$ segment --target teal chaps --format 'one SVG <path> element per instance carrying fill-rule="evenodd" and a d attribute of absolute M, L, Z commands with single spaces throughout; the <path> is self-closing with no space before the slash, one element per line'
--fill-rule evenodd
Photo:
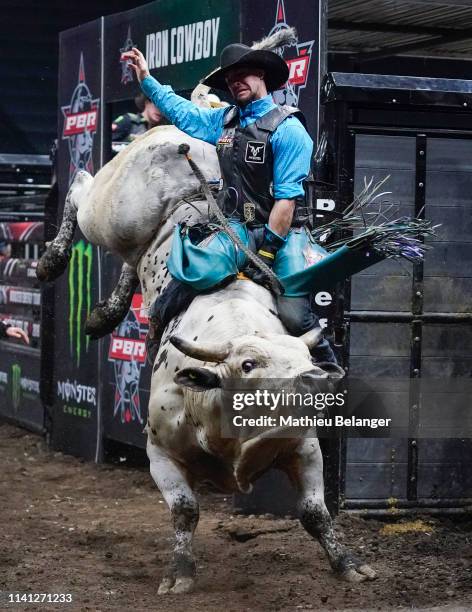
<path fill-rule="evenodd" d="M 383 259 L 380 255 L 366 248 L 357 249 L 344 246 L 331 253 L 326 250 L 315 242 L 307 228 L 290 228 L 285 244 L 277 253 L 274 265 L 274 271 L 284 288 L 284 296 L 289 297 L 303 297 L 319 290 L 327 290 L 351 275 Z M 247 266 L 248 258 L 232 240 L 226 232 L 217 226 L 195 226 L 177 225 L 174 231 L 171 251 L 167 261 L 167 267 L 173 278 L 199 291 L 206 291 L 235 276 Z M 255 253 L 257 236 L 264 228 L 250 230 L 245 224 L 235 220 L 228 220 L 229 224 L 246 247 Z"/>

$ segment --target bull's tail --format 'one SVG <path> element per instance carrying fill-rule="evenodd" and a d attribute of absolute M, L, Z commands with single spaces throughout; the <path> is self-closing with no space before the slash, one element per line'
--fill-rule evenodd
<path fill-rule="evenodd" d="M 87 172 L 80 172 L 77 176 L 70 188 L 66 198 L 62 221 L 57 235 L 54 240 L 47 244 L 46 250 L 39 260 L 36 273 L 37 277 L 40 281 L 52 281 L 59 277 L 64 271 L 69 263 L 74 235 L 77 225 L 77 204 L 76 191 L 81 189 L 93 179 Z"/>

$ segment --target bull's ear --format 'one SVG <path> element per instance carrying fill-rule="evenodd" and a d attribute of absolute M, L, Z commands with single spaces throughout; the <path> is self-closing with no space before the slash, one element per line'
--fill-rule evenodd
<path fill-rule="evenodd" d="M 215 373 L 208 369 L 203 367 L 202 368 L 196 367 L 194 368 L 186 368 L 181 370 L 175 375 L 174 380 L 177 384 L 187 387 L 195 391 L 205 391 L 211 389 L 216 388 L 221 386 L 221 380 Z"/>
<path fill-rule="evenodd" d="M 328 373 L 328 379 L 342 379 L 345 375 L 345 370 L 340 366 L 334 363 L 330 362 L 323 362 L 319 363 L 316 363 L 316 367 L 318 367 L 324 371 Z"/>

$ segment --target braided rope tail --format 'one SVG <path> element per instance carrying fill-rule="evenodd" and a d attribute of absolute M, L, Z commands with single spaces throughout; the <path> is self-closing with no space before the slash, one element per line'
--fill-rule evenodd
<path fill-rule="evenodd" d="M 218 206 L 207 184 L 206 180 L 198 166 L 189 154 L 190 148 L 188 144 L 184 143 L 178 146 L 178 153 L 184 155 L 196 177 L 199 181 L 204 195 L 207 200 L 211 210 L 233 242 L 248 258 L 258 269 L 266 275 L 270 283 L 272 291 L 277 295 L 282 295 L 284 291 L 283 287 L 278 278 L 270 267 L 265 264 L 256 254 L 249 250 L 234 231 Z"/>

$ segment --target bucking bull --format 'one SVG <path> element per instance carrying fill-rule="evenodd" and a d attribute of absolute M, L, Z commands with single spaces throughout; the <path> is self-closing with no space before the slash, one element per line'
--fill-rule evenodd
<path fill-rule="evenodd" d="M 289 336 L 277 316 L 274 297 L 267 289 L 248 280 L 236 280 L 212 293 L 197 296 L 186 311 L 174 318 L 165 331 L 153 368 L 147 427 L 147 452 L 152 476 L 170 509 L 175 531 L 175 541 L 171 563 L 159 586 L 159 593 L 186 593 L 194 587 L 195 562 L 192 552 L 192 539 L 200 514 L 194 489 L 199 482 L 209 481 L 225 492 L 249 492 L 252 482 L 272 466 L 285 471 L 297 490 L 300 521 L 307 532 L 321 544 L 334 571 L 347 581 L 358 582 L 375 577 L 375 572 L 339 544 L 324 499 L 322 455 L 315 431 L 310 431 L 304 438 L 270 438 L 260 434 L 246 439 L 222 439 L 220 429 L 223 413 L 222 384 L 225 379 L 283 378 L 316 380 L 342 376 L 341 368 L 333 366 L 328 371 L 312 364 L 309 349 L 320 340 L 317 329 L 299 338 Z M 218 178 L 219 172 L 215 150 L 211 145 L 190 138 L 171 125 L 155 128 L 137 139 L 92 177 L 86 171 L 78 173 L 67 195 L 63 219 L 58 235 L 49 245 L 38 266 L 38 275 L 43 280 L 52 280 L 66 268 L 77 221 L 87 240 L 122 257 L 125 261 L 118 285 L 109 299 L 95 308 L 88 329 L 95 335 L 112 330 L 127 311 L 134 290 L 141 281 L 144 303 L 148 308 L 169 280 L 165 262 L 170 250 L 174 224 L 184 221 L 191 223 L 207 220 L 207 204 L 202 198 L 199 184 L 178 148 L 182 143 L 188 143 L 193 158 L 208 179 Z"/>

